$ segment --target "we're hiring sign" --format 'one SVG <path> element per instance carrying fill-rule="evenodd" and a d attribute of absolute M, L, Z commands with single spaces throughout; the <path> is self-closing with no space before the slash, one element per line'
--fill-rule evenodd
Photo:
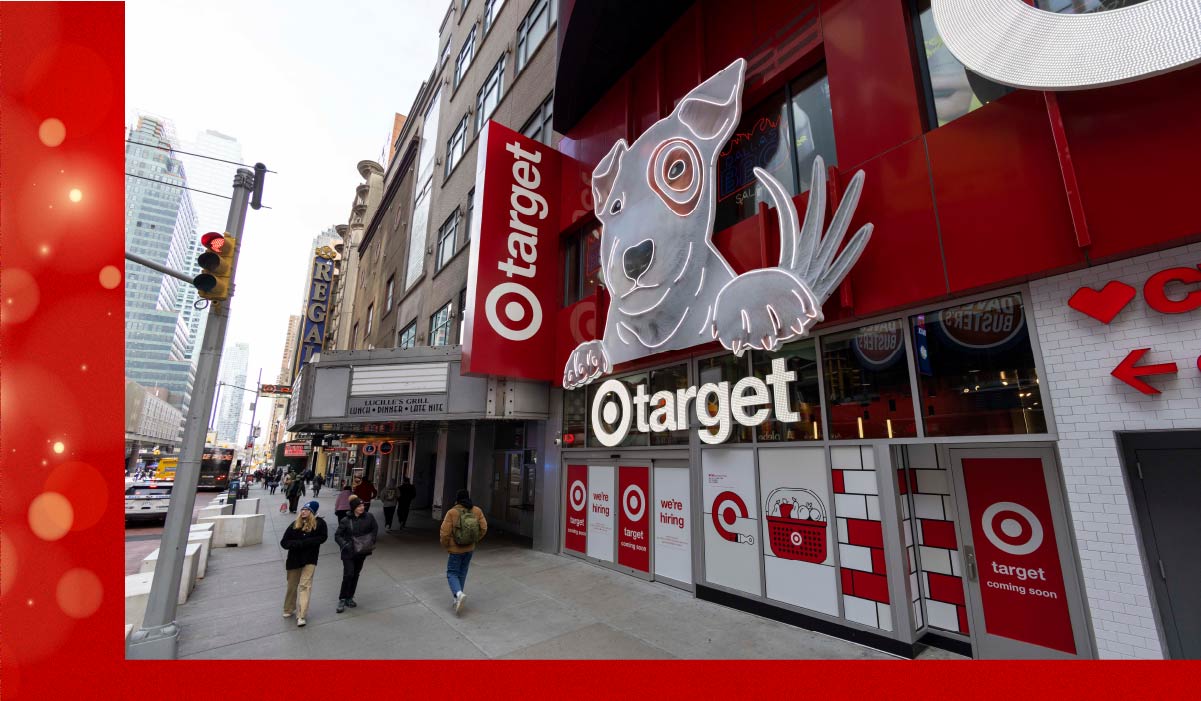
<path fill-rule="evenodd" d="M 555 361 L 555 336 L 553 324 L 561 302 L 562 284 L 559 239 L 562 228 L 560 205 L 564 161 L 571 162 L 567 170 L 575 170 L 574 163 L 552 148 L 490 120 L 479 140 L 476 184 L 478 203 L 473 214 L 467 301 L 463 312 L 462 373 L 553 381 L 560 379 L 562 369 Z"/>

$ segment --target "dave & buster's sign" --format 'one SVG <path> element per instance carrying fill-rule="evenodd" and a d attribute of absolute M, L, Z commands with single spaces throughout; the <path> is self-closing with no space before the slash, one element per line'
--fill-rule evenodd
<path fill-rule="evenodd" d="M 462 354 L 462 373 L 553 380 L 560 376 L 554 362 L 555 331 L 552 327 L 560 290 L 559 251 L 560 153 L 495 122 L 488 122 L 481 136 L 477 172 L 479 199 L 470 228 L 474 233 L 471 250 Z"/>

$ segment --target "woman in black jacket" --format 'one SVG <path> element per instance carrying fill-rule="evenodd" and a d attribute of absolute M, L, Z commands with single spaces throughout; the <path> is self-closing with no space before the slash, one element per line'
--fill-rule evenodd
<path fill-rule="evenodd" d="M 343 575 L 337 608 L 339 614 L 347 607 L 356 608 L 357 604 L 353 599 L 362 567 L 367 556 L 371 554 L 376 544 L 378 531 L 378 526 L 374 518 L 366 509 L 366 503 L 356 496 L 352 496 L 349 501 L 350 513 L 341 520 L 335 534 L 335 539 L 340 549 L 343 566 Z"/>
<path fill-rule="evenodd" d="M 279 545 L 288 551 L 286 563 L 287 583 L 283 612 L 285 618 L 297 613 L 297 626 L 305 627 L 314 572 L 318 561 L 319 547 L 329 538 L 325 520 L 316 516 L 319 506 L 317 501 L 309 501 L 302 507 L 296 520 L 286 530 Z"/>

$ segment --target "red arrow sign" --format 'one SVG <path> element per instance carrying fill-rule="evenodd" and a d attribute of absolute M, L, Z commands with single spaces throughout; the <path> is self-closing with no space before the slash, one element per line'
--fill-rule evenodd
<path fill-rule="evenodd" d="M 1162 392 L 1138 378 L 1143 376 L 1163 374 L 1175 374 L 1179 371 L 1175 362 L 1136 366 L 1136 363 L 1151 349 L 1145 348 L 1132 350 L 1111 373 L 1115 377 L 1147 395 L 1154 395 Z"/>

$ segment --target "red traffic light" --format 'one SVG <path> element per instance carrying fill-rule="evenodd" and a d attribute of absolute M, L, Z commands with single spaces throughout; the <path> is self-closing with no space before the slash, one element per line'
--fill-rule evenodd
<path fill-rule="evenodd" d="M 220 253 L 225 244 L 225 238 L 223 234 L 216 232 L 208 232 L 202 236 L 201 241 L 202 245 L 207 249 L 217 253 Z"/>

